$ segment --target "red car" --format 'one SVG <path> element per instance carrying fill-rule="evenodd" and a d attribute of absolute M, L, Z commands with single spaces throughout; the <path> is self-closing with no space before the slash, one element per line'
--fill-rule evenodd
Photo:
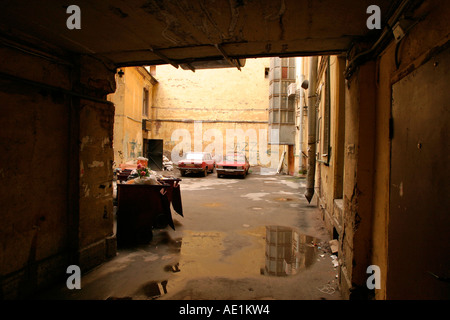
<path fill-rule="evenodd" d="M 249 161 L 245 155 L 240 153 L 235 153 L 233 154 L 227 154 L 222 162 L 216 164 L 216 169 L 217 175 L 220 179 L 224 175 L 238 175 L 244 177 L 247 175 L 250 167 Z"/>
<path fill-rule="evenodd" d="M 182 160 L 178 161 L 178 168 L 181 174 L 181 176 L 185 176 L 186 174 L 191 172 L 196 173 L 200 172 L 206 177 L 209 171 L 211 174 L 214 170 L 216 164 L 210 153 L 200 152 L 187 152 Z"/>

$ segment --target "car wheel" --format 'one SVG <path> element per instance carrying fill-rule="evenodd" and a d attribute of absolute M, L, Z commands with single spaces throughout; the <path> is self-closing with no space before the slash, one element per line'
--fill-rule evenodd
<path fill-rule="evenodd" d="M 180 170 L 180 173 L 183 178 L 185 175 L 186 175 L 184 171 Z"/>
<path fill-rule="evenodd" d="M 203 174 L 204 174 L 204 177 L 207 177 L 208 173 L 208 171 L 206 167 Z"/>

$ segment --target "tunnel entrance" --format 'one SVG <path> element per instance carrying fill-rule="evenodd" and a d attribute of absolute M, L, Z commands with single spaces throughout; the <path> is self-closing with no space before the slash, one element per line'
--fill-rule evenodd
<path fill-rule="evenodd" d="M 172 212 L 174 228 L 154 225 L 152 240 L 142 245 L 148 250 L 157 248 L 168 252 L 160 259 L 168 261 L 162 268 L 166 273 L 142 285 L 142 290 L 135 297 L 158 299 L 178 298 L 188 290 L 180 285 L 190 286 L 189 282 L 205 284 L 205 277 L 211 277 L 229 284 L 251 278 L 261 288 L 261 281 L 277 281 L 271 277 L 286 278 L 288 288 L 298 280 L 297 276 L 307 278 L 309 288 L 315 284 L 315 293 L 322 299 L 327 299 L 317 287 L 332 286 L 333 299 L 338 298 L 338 267 L 329 247 L 330 236 L 314 214 L 315 205 L 307 205 L 303 196 L 305 184 L 303 157 L 305 150 L 304 136 L 305 114 L 303 110 L 306 103 L 297 85 L 304 78 L 301 58 L 264 58 L 260 59 L 247 59 L 244 69 L 200 70 L 195 73 L 166 66 L 139 68 L 140 74 L 122 67 L 124 74 L 117 79 L 118 91 L 109 98 L 121 112 L 116 117 L 121 121 L 117 127 L 125 130 L 116 132 L 114 147 L 121 151 L 116 159 L 132 167 L 134 159 L 125 153 L 133 149 L 127 145 L 130 136 L 143 137 L 143 155 L 148 155 L 150 141 L 158 141 L 158 157 L 162 153 L 171 166 L 170 170 L 152 167 L 156 176 L 179 178 L 183 212 L 183 217 Z M 178 157 L 184 162 L 183 154 L 189 154 L 199 155 L 202 151 L 215 162 L 213 170 L 197 171 L 176 166 Z M 135 110 L 126 107 L 127 92 L 143 92 L 142 128 L 136 120 L 136 112 L 132 118 L 126 113 Z M 242 164 L 234 163 L 225 170 L 222 163 L 232 151 L 234 162 L 237 154 L 242 154 L 249 167 L 245 175 L 225 174 L 229 171 L 238 170 Z M 329 269 L 327 282 L 323 283 L 308 280 L 316 271 L 316 267 Z M 154 85 L 146 90 L 128 88 L 129 83 L 146 85 L 145 79 L 153 79 Z M 196 299 L 211 291 L 213 286 L 195 294 Z M 119 253 L 140 248 L 121 247 L 119 242 Z M 236 294 L 226 290 L 229 298 L 241 297 L 240 293 Z M 286 294 L 280 287 L 275 296 L 280 297 Z M 278 135 L 280 125 L 284 129 L 282 137 Z M 254 294 L 262 294 L 255 288 L 249 290 Z M 147 158 L 149 168 L 152 162 Z"/>

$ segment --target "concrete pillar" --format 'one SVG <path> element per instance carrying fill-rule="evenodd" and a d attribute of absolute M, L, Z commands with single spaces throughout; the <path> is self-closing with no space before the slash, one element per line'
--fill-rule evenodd
<path fill-rule="evenodd" d="M 80 72 L 78 86 L 81 91 L 87 92 L 99 100 L 79 98 L 77 102 L 79 109 L 79 182 L 79 221 L 78 230 L 79 238 L 78 249 L 79 255 L 78 262 L 82 271 L 87 270 L 103 262 L 108 256 L 115 255 L 116 247 L 113 232 L 114 215 L 113 210 L 113 188 L 112 184 L 114 156 L 113 147 L 114 105 L 106 100 L 106 95 L 115 91 L 115 79 L 113 70 L 109 70 L 98 60 L 83 56 L 80 60 Z"/>

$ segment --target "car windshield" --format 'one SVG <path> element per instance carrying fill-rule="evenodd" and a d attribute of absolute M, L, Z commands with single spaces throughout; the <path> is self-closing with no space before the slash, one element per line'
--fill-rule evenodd
<path fill-rule="evenodd" d="M 190 153 L 186 154 L 186 155 L 185 159 L 190 160 L 202 160 L 203 155 L 201 154 L 193 153 Z"/>
<path fill-rule="evenodd" d="M 225 157 L 225 161 L 245 161 L 245 159 L 243 155 L 228 155 Z"/>

